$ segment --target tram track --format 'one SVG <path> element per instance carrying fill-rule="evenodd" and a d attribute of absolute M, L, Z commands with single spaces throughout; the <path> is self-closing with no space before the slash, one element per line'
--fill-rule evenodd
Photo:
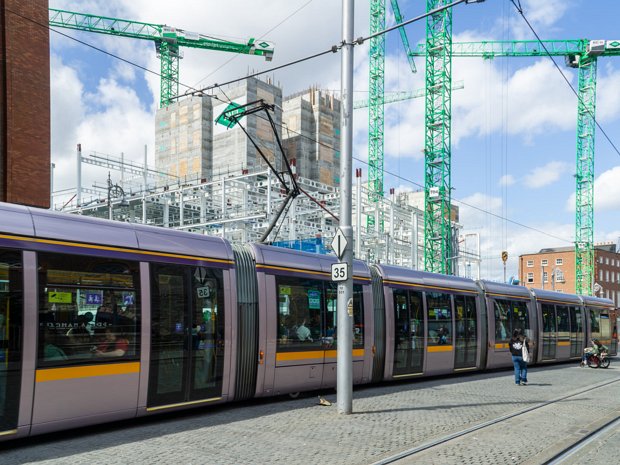
<path fill-rule="evenodd" d="M 554 399 L 537 404 L 527 408 L 486 421 L 474 426 L 444 436 L 424 443 L 420 445 L 374 462 L 372 465 L 382 465 L 394 463 L 404 459 L 410 458 L 416 455 L 430 450 L 477 431 L 492 427 L 508 420 L 516 418 L 531 412 L 595 390 L 603 388 L 613 384 L 620 383 L 620 378 L 609 381 L 606 381 Z M 572 444 L 553 456 L 550 460 L 544 463 L 544 465 L 553 465 L 562 463 L 590 443 L 616 426 L 620 424 L 620 418 L 615 418 L 601 426 L 586 436 L 581 439 L 576 443 Z"/>
<path fill-rule="evenodd" d="M 612 430 L 620 425 L 620 416 L 607 422 L 581 439 L 576 443 L 566 448 L 544 463 L 543 465 L 559 465 L 574 457 L 579 452 L 584 448 L 590 445 L 594 441 L 600 438 Z"/>

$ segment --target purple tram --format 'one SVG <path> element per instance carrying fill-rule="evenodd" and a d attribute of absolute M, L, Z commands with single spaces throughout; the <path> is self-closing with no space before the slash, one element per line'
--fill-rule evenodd
<path fill-rule="evenodd" d="M 336 303 L 337 287 L 331 280 L 330 269 L 336 258 L 256 244 L 234 246 L 220 238 L 134 224 L 109 221 L 0 203 L 0 440 L 4 440 L 157 413 L 253 398 L 336 387 L 337 331 Z M 615 309 L 612 300 L 566 294 L 428 273 L 384 265 L 371 265 L 355 260 L 353 272 L 353 383 L 370 383 L 512 366 L 507 344 L 513 329 L 522 328 L 535 343 L 534 364 L 579 359 L 590 338 L 595 336 L 617 353 Z"/>

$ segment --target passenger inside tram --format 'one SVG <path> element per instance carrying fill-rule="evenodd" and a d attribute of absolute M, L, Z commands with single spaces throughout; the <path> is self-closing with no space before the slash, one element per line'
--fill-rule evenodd
<path fill-rule="evenodd" d="M 109 326 L 104 329 L 103 336 L 103 341 L 96 347 L 94 352 L 97 357 L 121 357 L 125 355 L 129 347 L 129 341 L 124 337 L 118 335 L 118 329 Z"/>

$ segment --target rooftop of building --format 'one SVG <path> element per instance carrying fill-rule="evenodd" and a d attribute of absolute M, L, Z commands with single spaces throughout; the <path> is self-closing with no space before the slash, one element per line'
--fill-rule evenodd
<path fill-rule="evenodd" d="M 574 246 L 569 246 L 565 247 L 545 248 L 536 253 L 528 253 L 520 255 L 521 256 L 532 255 L 557 253 L 572 252 L 575 250 Z M 603 251 L 613 253 L 618 253 L 619 248 L 617 243 L 612 242 L 606 242 L 594 244 L 594 249 L 599 251 Z"/>

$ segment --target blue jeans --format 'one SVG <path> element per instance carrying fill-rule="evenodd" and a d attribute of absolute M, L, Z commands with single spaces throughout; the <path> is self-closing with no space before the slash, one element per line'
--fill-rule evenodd
<path fill-rule="evenodd" d="M 518 356 L 512 355 L 512 359 L 514 367 L 515 379 L 515 384 L 520 384 L 520 382 L 527 382 L 527 363 L 524 361 L 522 356 Z"/>

